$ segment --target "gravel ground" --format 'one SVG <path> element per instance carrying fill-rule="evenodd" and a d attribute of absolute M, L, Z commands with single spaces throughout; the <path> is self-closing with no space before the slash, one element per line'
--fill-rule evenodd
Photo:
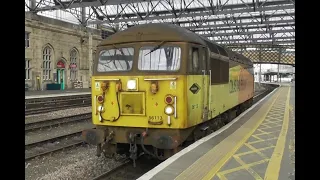
<path fill-rule="evenodd" d="M 67 151 L 63 151 L 55 153 L 51 156 L 44 156 L 38 159 L 31 160 L 25 163 L 25 179 L 28 180 L 78 180 L 88 180 L 105 172 L 121 164 L 117 162 L 112 159 L 108 159 L 103 156 L 98 157 L 94 154 L 96 154 L 96 148 L 92 146 L 85 145 Z"/>
<path fill-rule="evenodd" d="M 85 129 L 93 128 L 94 127 L 91 121 L 89 120 L 87 121 L 85 121 L 73 123 L 72 124 L 70 123 L 63 125 L 50 129 L 46 129 L 42 130 L 32 131 L 26 134 L 25 135 L 25 144 L 28 144 L 41 141 L 48 139 L 49 139 L 63 135 L 71 134 L 72 133 L 77 131 L 81 131 Z M 41 136 L 38 135 L 41 134 Z"/>
<path fill-rule="evenodd" d="M 25 150 L 25 157 L 29 157 L 34 155 L 38 155 L 38 154 L 50 151 L 57 148 L 65 147 L 68 145 L 70 145 L 78 142 L 82 142 L 82 140 L 81 136 L 77 135 L 76 135 L 62 139 L 57 140 L 57 141 L 46 143 L 33 147 L 26 149 Z M 72 148 L 71 146 L 70 148 Z"/>
<path fill-rule="evenodd" d="M 29 123 L 42 121 L 50 119 L 57 118 L 65 117 L 69 116 L 82 114 L 92 112 L 91 106 L 87 107 L 71 108 L 69 109 L 61 110 L 45 113 L 33 115 L 29 115 L 25 117 L 25 123 Z"/>

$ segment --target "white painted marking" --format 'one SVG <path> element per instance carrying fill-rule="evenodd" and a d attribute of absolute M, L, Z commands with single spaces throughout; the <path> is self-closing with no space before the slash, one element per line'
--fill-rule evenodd
<path fill-rule="evenodd" d="M 176 81 L 171 81 L 170 84 L 170 89 L 176 89 Z"/>
<path fill-rule="evenodd" d="M 95 89 L 96 91 L 100 91 L 100 86 L 101 88 L 100 83 L 101 82 L 95 82 Z"/>
<path fill-rule="evenodd" d="M 136 180 L 148 180 L 150 179 L 179 158 L 184 155 L 188 152 L 194 149 L 203 143 L 218 135 L 223 132 L 235 123 L 247 113 L 257 106 L 259 104 L 265 99 L 274 93 L 278 88 L 276 88 L 270 93 L 252 106 L 248 109 L 242 113 L 236 118 L 232 121 L 217 131 L 214 132 L 207 136 L 202 138 L 194 143 L 185 148 L 171 157 L 160 164 L 143 175 L 139 178 Z"/>
<path fill-rule="evenodd" d="M 91 92 L 79 92 L 77 93 L 71 93 L 57 94 L 53 94 L 41 95 L 37 95 L 25 96 L 25 99 L 30 99 L 41 98 L 56 97 L 69 96 L 82 95 L 91 94 Z"/>

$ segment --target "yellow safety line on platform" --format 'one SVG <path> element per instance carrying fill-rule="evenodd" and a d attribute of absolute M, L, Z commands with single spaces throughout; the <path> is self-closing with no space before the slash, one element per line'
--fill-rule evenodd
<path fill-rule="evenodd" d="M 281 164 L 282 159 L 285 146 L 286 139 L 288 127 L 289 125 L 289 111 L 290 103 L 289 105 L 290 97 L 290 91 L 291 87 L 289 87 L 288 93 L 286 101 L 286 106 L 284 116 L 283 125 L 275 148 L 271 158 L 268 165 L 265 175 L 264 179 L 267 180 L 278 180 Z"/>
<path fill-rule="evenodd" d="M 283 125 L 276 125 L 278 126 L 268 127 L 260 128 L 260 130 L 271 129 L 272 128 L 281 127 Z"/>
<path fill-rule="evenodd" d="M 259 140 L 264 140 L 259 137 L 255 135 L 250 136 L 253 137 Z"/>
<path fill-rule="evenodd" d="M 235 155 L 233 155 L 233 157 L 241 166 L 245 167 L 245 168 L 249 173 L 250 171 L 250 173 L 255 179 L 256 180 L 263 180 L 261 176 L 260 178 L 260 175 L 252 169 L 251 170 L 251 166 L 250 168 L 247 163 L 246 163 L 237 156 Z"/>
<path fill-rule="evenodd" d="M 264 128 L 274 128 L 270 126 L 265 124 L 261 124 L 260 126 L 264 126 Z"/>
<path fill-rule="evenodd" d="M 217 175 L 220 179 L 220 176 L 232 173 L 233 172 L 237 172 L 237 171 L 245 169 L 246 167 L 250 167 L 265 163 L 269 161 L 269 159 L 265 159 L 258 161 L 244 165 L 245 166 L 239 166 L 235 168 L 229 169 L 222 172 L 218 172 Z"/>
<path fill-rule="evenodd" d="M 245 147 L 246 146 L 259 155 L 265 159 L 269 159 L 269 157 L 267 157 L 264 153 L 260 152 L 262 151 L 258 149 L 249 144 L 245 143 Z M 271 148 L 275 147 L 274 146 L 270 146 L 266 148 L 263 149 Z"/>
<path fill-rule="evenodd" d="M 276 122 L 266 121 L 265 124 L 269 125 L 270 124 L 274 124 L 278 125 L 280 123 L 278 122 L 282 122 L 280 121 Z"/>
<path fill-rule="evenodd" d="M 254 141 L 248 142 L 248 144 L 256 144 L 256 143 L 268 141 L 278 139 L 278 137 L 274 137 L 272 138 L 266 139 Z"/>
<path fill-rule="evenodd" d="M 261 151 L 269 149 L 272 149 L 276 146 L 272 145 L 268 146 L 270 147 L 260 148 L 256 148 L 251 145 L 247 143 L 244 143 L 244 145 L 248 147 L 251 151 L 235 154 L 232 157 L 242 166 L 235 168 L 234 168 L 227 170 L 221 172 L 221 171 L 216 174 L 220 179 L 220 180 L 224 179 L 228 179 L 224 176 L 230 173 L 231 171 L 238 170 L 246 169 L 256 180 L 262 180 L 262 177 L 256 172 L 252 169 L 250 165 L 251 163 L 248 164 L 241 160 L 240 158 L 241 156 L 249 154 L 254 153 L 258 154 L 262 158 L 264 163 L 269 161 L 270 159 L 263 153 Z M 243 169 L 238 169 L 241 168 Z"/>
<path fill-rule="evenodd" d="M 220 160 L 207 174 L 203 179 L 204 180 L 209 180 L 213 178 L 214 176 L 233 155 L 251 136 L 255 131 L 262 123 L 265 119 L 267 115 L 275 103 L 281 93 L 279 90 L 277 95 L 267 109 L 267 111 L 265 111 L 263 115 L 259 120 L 253 127 L 245 136 L 245 137 L 240 140 L 234 148 L 230 151 L 223 157 Z M 282 90 L 281 88 L 280 90 Z M 246 166 L 248 166 L 247 164 Z"/>
<path fill-rule="evenodd" d="M 258 130 L 263 133 L 255 134 L 255 136 L 266 135 L 267 135 L 281 131 L 281 130 L 272 131 L 268 132 L 265 132 L 259 129 L 256 130 Z"/>
<path fill-rule="evenodd" d="M 256 151 L 246 151 L 246 152 L 235 154 L 236 155 L 240 157 L 241 156 L 248 155 L 249 154 L 256 153 Z M 276 146 L 269 146 L 271 147 L 259 148 L 255 150 L 260 151 L 261 151 L 273 148 Z M 247 145 L 246 143 L 245 145 Z M 266 157 L 265 159 L 267 159 Z"/>

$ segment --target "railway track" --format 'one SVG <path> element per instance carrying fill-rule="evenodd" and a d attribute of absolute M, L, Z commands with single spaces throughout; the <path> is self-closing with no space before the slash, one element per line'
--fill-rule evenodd
<path fill-rule="evenodd" d="M 142 159 L 142 157 L 141 157 L 137 159 L 136 163 L 136 167 L 133 167 L 132 161 L 131 161 L 127 159 L 120 165 L 115 168 L 100 175 L 90 180 L 115 180 L 132 179 L 136 179 L 150 170 L 157 166 L 160 162 L 158 162 L 154 160 L 150 161 Z M 264 97 L 274 89 L 274 87 L 268 87 L 263 91 L 259 92 L 254 96 L 253 100 L 254 104 Z"/>
<path fill-rule="evenodd" d="M 40 121 L 30 123 L 26 123 L 25 126 L 25 133 L 27 133 L 31 131 L 39 130 L 39 129 L 56 127 L 62 125 L 60 124 L 65 124 L 69 123 L 91 119 L 91 113 L 84 113 L 86 114 L 82 114 L 70 116 L 59 118 L 51 119 Z"/>
<path fill-rule="evenodd" d="M 40 156 L 52 153 L 58 151 L 84 144 L 84 143 L 81 137 L 82 130 L 78 130 L 64 135 L 56 136 L 52 138 L 48 138 L 43 140 L 25 144 L 26 153 L 25 154 L 25 159 L 26 161 L 34 158 Z M 68 128 L 70 124 L 75 123 L 73 124 L 83 123 L 91 120 L 91 113 L 86 113 L 82 114 L 64 117 L 34 122 L 25 124 L 25 134 L 32 132 L 41 131 L 47 132 L 46 128 L 47 129 L 56 127 L 63 128 Z M 93 125 L 90 127 L 94 128 Z M 65 125 L 63 126 L 60 125 Z"/>
<path fill-rule="evenodd" d="M 55 111 L 67 109 L 79 107 L 86 107 L 91 106 L 91 103 L 84 103 L 80 104 L 66 105 L 64 105 L 57 107 L 53 107 L 43 108 L 35 109 L 25 110 L 25 115 L 32 115 L 37 114 L 50 112 Z"/>
<path fill-rule="evenodd" d="M 81 140 L 74 142 L 67 145 L 62 146 L 58 147 L 52 148 L 49 150 L 43 151 L 38 153 L 34 153 L 26 154 L 25 157 L 25 161 L 27 161 L 35 158 L 38 157 L 49 154 L 59 151 L 74 147 L 84 144 L 85 143 Z"/>
<path fill-rule="evenodd" d="M 31 149 L 31 148 L 35 148 L 35 147 L 40 150 L 36 151 L 34 151 L 30 153 L 26 152 L 25 155 L 25 161 L 32 159 L 36 157 L 48 154 L 61 150 L 79 145 L 83 143 L 84 142 L 80 139 L 74 138 L 76 137 L 80 137 L 81 133 L 81 131 L 77 131 L 79 132 L 76 132 L 48 139 L 45 140 L 32 143 L 25 144 L 25 148 L 27 151 Z M 49 147 L 45 146 L 50 143 L 55 145 L 52 146 L 54 147 L 48 146 Z M 54 142 L 59 142 L 59 144 L 58 144 Z"/>
<path fill-rule="evenodd" d="M 112 169 L 111 170 L 104 173 L 96 177 L 95 177 L 92 179 L 90 180 L 100 180 L 105 179 L 111 176 L 116 173 L 122 169 L 126 168 L 127 166 L 131 166 L 131 160 L 128 158 L 126 158 L 126 159 L 122 161 L 121 165 L 117 166 L 116 168 Z"/>
<path fill-rule="evenodd" d="M 254 104 L 261 99 L 267 94 L 271 92 L 273 90 L 269 91 L 271 90 L 267 90 L 260 92 L 256 94 L 253 98 L 253 104 Z"/>
<path fill-rule="evenodd" d="M 254 94 L 253 100 L 253 104 L 254 104 L 256 103 L 268 94 L 272 92 L 277 86 L 278 85 L 268 85 L 268 87 L 265 87 L 266 89 L 260 92 L 256 92 L 258 93 L 255 95 Z"/>
<path fill-rule="evenodd" d="M 25 115 L 29 115 L 43 113 L 69 108 L 78 107 L 90 106 L 91 104 L 91 95 L 78 95 L 74 96 L 68 96 L 56 97 L 44 98 L 26 99 L 25 102 Z"/>
<path fill-rule="evenodd" d="M 26 149 L 25 156 L 25 161 L 27 161 L 40 156 L 49 154 L 55 152 L 81 145 L 86 143 L 81 139 L 81 135 L 82 131 L 79 131 L 75 132 L 44 140 L 32 143 L 25 144 L 25 151 Z"/>
<path fill-rule="evenodd" d="M 113 169 L 93 178 L 93 179 L 90 180 L 117 180 L 132 179 L 136 179 L 150 170 L 159 164 L 160 164 L 160 161 L 151 161 L 145 157 L 141 155 L 140 156 L 136 161 L 136 167 L 133 167 L 132 161 L 127 158 L 127 159 L 122 160 L 122 164 Z"/>

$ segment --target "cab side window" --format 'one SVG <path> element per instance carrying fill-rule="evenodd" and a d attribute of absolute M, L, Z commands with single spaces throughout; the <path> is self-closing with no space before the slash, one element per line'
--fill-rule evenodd
<path fill-rule="evenodd" d="M 189 72 L 193 74 L 197 74 L 200 73 L 200 65 L 199 54 L 200 56 L 199 51 L 199 49 L 195 47 L 191 47 L 193 48 L 190 48 L 189 55 L 190 60 L 189 67 Z"/>
<path fill-rule="evenodd" d="M 207 61 L 207 52 L 205 48 L 203 48 L 202 59 L 202 63 L 203 65 L 202 70 L 207 70 L 209 66 L 209 61 Z"/>
<path fill-rule="evenodd" d="M 192 64 L 193 68 L 195 71 L 196 72 L 200 71 L 199 70 L 199 52 L 198 48 L 192 48 Z"/>

